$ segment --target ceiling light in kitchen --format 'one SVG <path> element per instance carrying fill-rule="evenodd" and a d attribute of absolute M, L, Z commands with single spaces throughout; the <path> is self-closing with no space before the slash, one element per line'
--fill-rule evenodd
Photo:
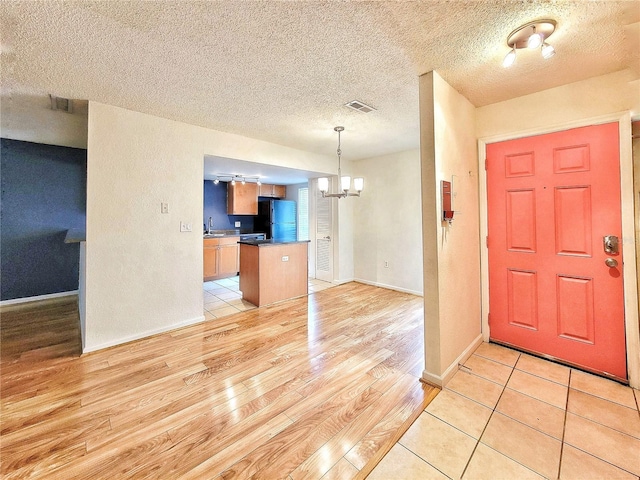
<path fill-rule="evenodd" d="M 238 174 L 218 173 L 214 179 L 213 183 L 217 185 L 221 181 L 230 183 L 235 186 L 237 180 L 243 184 L 243 185 L 247 183 L 256 183 L 257 185 L 261 185 L 260 177 L 256 176 L 247 176 Z"/>

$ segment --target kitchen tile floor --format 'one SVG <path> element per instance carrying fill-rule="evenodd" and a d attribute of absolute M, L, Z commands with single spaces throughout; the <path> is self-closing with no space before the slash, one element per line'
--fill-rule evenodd
<path fill-rule="evenodd" d="M 544 478 L 551 479 L 638 479 L 640 475 L 640 392 L 603 378 L 496 345 L 483 343 L 371 473 L 368 479 L 512 479 Z"/>
<path fill-rule="evenodd" d="M 206 320 L 211 320 L 243 311 L 257 308 L 256 306 L 242 299 L 242 294 L 239 290 L 239 276 L 232 277 L 213 281 L 204 282 L 203 286 L 204 290 L 204 315 Z M 309 287 L 309 294 L 335 286 L 332 283 L 310 278 L 308 283 Z"/>

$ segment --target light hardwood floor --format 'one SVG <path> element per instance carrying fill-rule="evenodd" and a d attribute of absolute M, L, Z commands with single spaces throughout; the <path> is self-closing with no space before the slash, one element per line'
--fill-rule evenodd
<path fill-rule="evenodd" d="M 1 389 L 2 412 L 0 458 L 2 478 L 247 478 L 284 479 L 364 477 L 439 390 L 418 381 L 423 369 L 423 310 L 421 297 L 355 283 L 350 283 L 290 301 L 213 320 L 80 357 L 76 300 L 2 310 Z"/>

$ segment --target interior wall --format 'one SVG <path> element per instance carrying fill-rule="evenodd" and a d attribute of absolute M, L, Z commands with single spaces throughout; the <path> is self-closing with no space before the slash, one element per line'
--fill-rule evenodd
<path fill-rule="evenodd" d="M 357 281 L 419 295 L 423 295 L 423 268 L 420 171 L 420 150 L 412 150 L 353 162 L 354 176 L 364 176 L 365 186 L 360 198 L 353 199 L 354 215 L 354 276 Z"/>
<path fill-rule="evenodd" d="M 1 140 L 1 195 L 2 213 L 0 217 L 0 258 L 2 277 L 0 284 L 1 300 L 5 301 L 74 291 L 78 290 L 79 268 L 79 243 L 64 243 L 67 231 L 71 229 L 84 230 L 86 197 L 86 150 L 6 139 Z"/>
<path fill-rule="evenodd" d="M 640 113 L 640 81 L 632 72 L 625 70 L 597 77 L 482 107 L 476 109 L 476 137 L 486 139 L 496 136 L 504 137 L 510 133 L 521 133 L 542 128 L 549 129 L 556 125 L 561 126 L 584 119 L 589 119 L 612 113 L 631 111 L 632 115 Z"/>
<path fill-rule="evenodd" d="M 308 182 L 297 184 L 291 185 L 287 185 L 286 188 L 286 195 L 285 199 L 294 201 L 298 202 L 298 192 L 299 188 L 309 187 L 308 186 Z"/>
<path fill-rule="evenodd" d="M 421 149 L 422 185 L 425 310 L 425 369 L 423 376 L 425 380 L 441 385 L 445 384 L 456 371 L 458 362 L 470 353 L 481 340 L 480 253 L 478 207 L 478 167 L 475 131 L 475 110 L 472 104 L 450 86 L 434 71 L 420 77 Z M 452 181 L 452 192 L 455 214 L 452 224 L 442 221 L 441 204 L 441 184 L 443 180 Z"/>
<path fill-rule="evenodd" d="M 349 197 L 341 199 L 334 199 L 330 200 L 334 203 L 334 215 L 333 219 L 336 226 L 334 229 L 334 263 L 333 268 L 334 278 L 334 282 L 340 284 L 349 282 L 354 280 L 354 203 L 360 200 L 356 197 Z"/>
<path fill-rule="evenodd" d="M 321 156 L 244 137 L 206 129 L 90 101 L 89 108 L 86 275 L 86 351 L 98 349 L 203 320 L 202 263 L 202 235 L 200 228 L 203 204 L 203 159 L 206 154 L 297 168 L 328 172 L 334 168 L 333 158 Z M 193 232 L 180 233 L 180 221 L 193 224 Z M 161 202 L 169 203 L 169 213 L 161 214 Z"/>
<path fill-rule="evenodd" d="M 2 95 L 0 103 L 0 122 L 3 138 L 19 140 L 43 144 L 65 146 L 83 149 L 87 149 L 87 101 L 73 101 L 74 109 L 73 113 L 52 110 L 50 100 L 47 95 L 10 95 Z"/>
<path fill-rule="evenodd" d="M 203 195 L 203 230 L 207 229 L 210 216 L 212 221 L 213 230 L 232 230 L 239 229 L 243 232 L 253 233 L 254 225 L 254 216 L 250 215 L 227 215 L 227 200 L 228 182 L 220 182 L 216 185 L 213 180 L 204 180 Z M 235 226 L 235 222 L 240 222 L 240 227 Z"/>

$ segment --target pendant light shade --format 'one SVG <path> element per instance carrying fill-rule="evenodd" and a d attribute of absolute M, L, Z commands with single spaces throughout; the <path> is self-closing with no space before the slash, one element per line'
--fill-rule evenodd
<path fill-rule="evenodd" d="M 328 184 L 329 186 L 328 179 L 329 178 L 324 177 L 318 179 L 318 187 L 321 192 L 327 193 L 329 189 Z"/>

